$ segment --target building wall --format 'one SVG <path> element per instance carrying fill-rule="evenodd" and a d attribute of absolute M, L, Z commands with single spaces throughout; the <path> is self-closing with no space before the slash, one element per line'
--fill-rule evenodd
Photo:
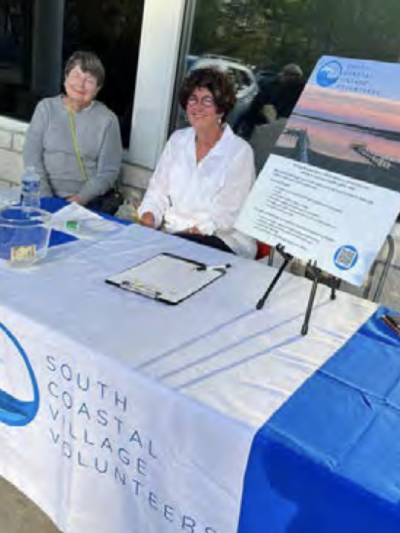
<path fill-rule="evenodd" d="M 20 182 L 23 166 L 22 152 L 28 124 L 2 117 L 0 119 L 0 185 L 18 185 Z M 133 193 L 136 197 L 144 192 L 147 186 L 148 181 L 152 171 L 135 165 L 124 162 L 121 172 L 120 182 L 125 195 L 128 196 Z"/>
<path fill-rule="evenodd" d="M 135 190 L 143 193 L 168 136 L 169 120 L 174 89 L 176 68 L 178 59 L 186 2 L 191 0 L 175 0 L 171 3 L 154 0 L 145 0 L 137 74 L 137 80 L 134 100 L 129 151 L 125 151 L 125 160 L 121 173 L 121 181 L 124 191 L 128 195 Z M 18 184 L 23 170 L 22 154 L 24 139 L 28 124 L 0 115 L 0 186 Z M 60 43 L 56 46 L 52 34 L 46 35 L 35 26 L 34 30 L 35 42 L 35 49 L 39 58 L 34 64 L 35 69 L 35 83 L 43 82 L 41 67 L 45 68 L 45 82 L 49 73 L 47 65 L 40 50 L 48 48 L 48 41 L 54 45 L 54 50 L 49 51 L 48 61 L 56 71 L 62 67 L 54 62 L 60 58 Z M 59 11 L 63 6 L 63 1 L 40 0 L 37 4 L 37 9 L 43 9 L 47 19 L 54 17 L 54 22 L 61 23 L 62 18 Z M 57 88 L 53 87 L 48 94 L 57 93 Z M 36 20 L 42 20 L 41 13 L 36 13 Z M 55 9 L 50 13 L 48 9 L 49 4 Z M 55 80 L 61 78 L 59 74 L 53 76 Z"/>
<path fill-rule="evenodd" d="M 22 153 L 25 135 L 27 128 L 27 124 L 3 118 L 0 121 L 0 181 L 4 183 L 9 183 L 10 185 L 19 183 L 23 168 Z"/>

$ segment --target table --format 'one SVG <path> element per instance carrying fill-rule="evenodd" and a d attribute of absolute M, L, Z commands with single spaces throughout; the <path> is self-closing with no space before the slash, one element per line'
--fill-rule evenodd
<path fill-rule="evenodd" d="M 383 531 L 387 533 L 398 532 L 400 526 L 398 457 L 400 449 L 397 437 L 400 419 L 399 414 L 400 351 L 399 335 L 386 326 L 381 316 L 387 311 L 381 308 L 344 346 L 303 385 L 257 434 L 251 452 L 248 466 L 239 531 L 257 533 L 265 531 L 265 525 L 254 519 L 268 507 L 268 519 L 273 525 L 271 531 L 342 533 Z"/>
<path fill-rule="evenodd" d="M 161 532 L 230 533 L 239 529 L 240 533 L 314 531 L 292 523 L 302 504 L 290 494 L 292 468 L 283 469 L 279 484 L 274 484 L 276 470 L 269 468 L 259 469 L 260 463 L 268 465 L 276 456 L 269 451 L 279 449 L 280 457 L 309 462 L 312 477 L 315 459 L 305 445 L 300 454 L 291 441 L 275 437 L 283 432 L 280 423 L 292 401 L 285 403 L 318 368 L 331 358 L 375 311 L 376 305 L 342 293 L 336 301 L 329 301 L 329 290 L 318 290 L 309 336 L 299 335 L 310 286 L 310 281 L 285 275 L 263 311 L 255 311 L 255 304 L 275 273 L 264 264 L 238 258 L 139 226 L 130 226 L 105 240 L 63 255 L 49 253 L 47 260 L 25 272 L 2 269 L 0 280 L 0 322 L 13 337 L 2 336 L 7 373 L 0 374 L 0 387 L 26 402 L 35 401 L 32 381 L 21 357 L 15 357 L 15 339 L 25 352 L 34 373 L 39 393 L 38 409 L 31 423 L 22 426 L 0 425 L 0 474 L 21 489 L 53 519 L 60 529 L 70 533 Z M 228 274 L 182 304 L 171 307 L 105 284 L 104 279 L 160 252 L 171 252 L 212 264 L 233 262 Z M 384 495 L 364 486 L 355 476 L 348 484 L 381 504 Z M 332 471 L 329 460 L 317 463 L 328 478 Z M 253 486 L 260 481 L 264 491 L 257 496 Z M 344 423 L 341 435 L 353 435 Z M 252 477 L 259 472 L 261 481 Z"/>

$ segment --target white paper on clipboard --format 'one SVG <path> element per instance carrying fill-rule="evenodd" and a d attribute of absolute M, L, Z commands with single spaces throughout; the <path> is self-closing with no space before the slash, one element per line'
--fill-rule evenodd
<path fill-rule="evenodd" d="M 144 296 L 171 304 L 177 304 L 194 294 L 225 274 L 225 269 L 211 270 L 199 270 L 204 264 L 186 258 L 167 253 L 162 253 L 106 279 L 107 283 L 118 286 L 122 289 L 138 293 Z"/>

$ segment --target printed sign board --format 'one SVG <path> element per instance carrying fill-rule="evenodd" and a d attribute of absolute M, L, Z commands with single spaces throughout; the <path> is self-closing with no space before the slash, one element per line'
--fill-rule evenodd
<path fill-rule="evenodd" d="M 393 224 L 400 210 L 400 64 L 394 64 L 323 56 L 317 64 L 271 155 L 262 170 L 236 223 L 237 228 L 263 242 L 273 245 L 282 244 L 287 252 L 301 259 L 315 261 L 319 267 L 333 275 L 356 285 L 361 285 Z"/>

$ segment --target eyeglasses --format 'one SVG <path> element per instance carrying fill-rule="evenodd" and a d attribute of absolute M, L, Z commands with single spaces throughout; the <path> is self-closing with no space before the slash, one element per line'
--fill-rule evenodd
<path fill-rule="evenodd" d="M 73 69 L 69 74 L 67 78 L 74 82 L 81 82 L 85 85 L 87 85 L 93 87 L 97 85 L 97 80 L 93 75 L 81 71 L 77 71 Z"/>
<path fill-rule="evenodd" d="M 199 104 L 203 106 L 208 108 L 213 106 L 215 104 L 214 99 L 210 96 L 205 96 L 202 98 L 196 98 L 198 97 L 193 95 L 188 98 L 187 105 L 189 106 L 193 106 Z"/>

